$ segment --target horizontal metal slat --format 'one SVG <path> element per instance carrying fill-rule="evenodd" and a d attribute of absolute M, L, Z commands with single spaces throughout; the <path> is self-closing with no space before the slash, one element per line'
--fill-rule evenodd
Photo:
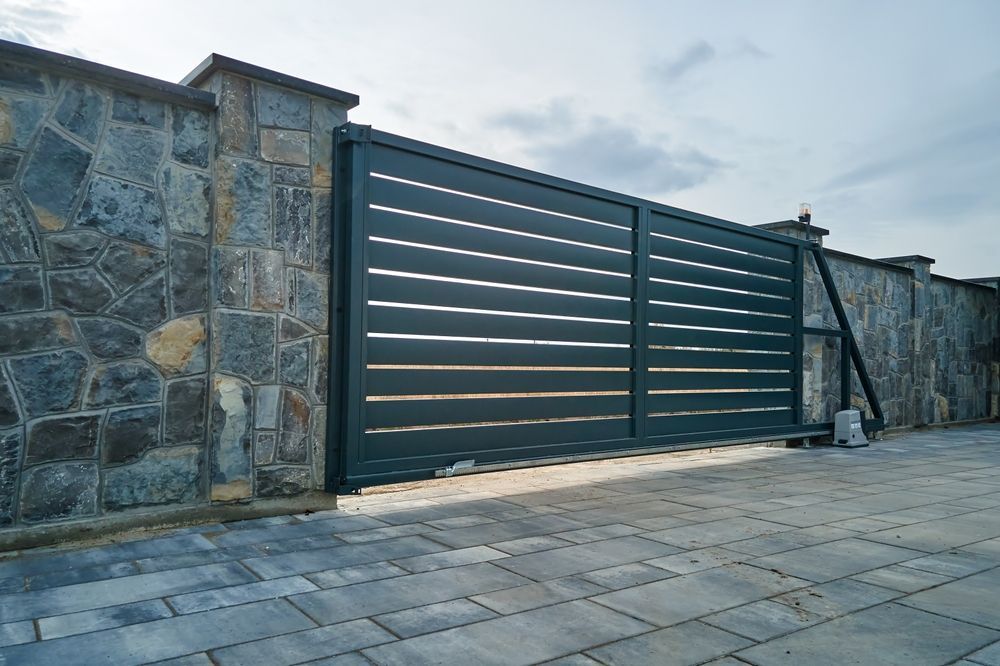
<path fill-rule="evenodd" d="M 716 287 L 785 297 L 789 298 L 793 296 L 793 283 L 788 281 L 719 270 L 712 268 L 656 259 L 651 259 L 649 263 L 650 277 L 712 287 Z"/>
<path fill-rule="evenodd" d="M 676 434 L 727 431 L 794 424 L 795 411 L 791 409 L 766 411 L 660 416 L 649 417 L 647 421 L 647 433 L 651 436 Z"/>
<path fill-rule="evenodd" d="M 647 374 L 646 383 L 648 390 L 697 390 L 720 389 L 788 389 L 794 387 L 795 375 L 791 373 L 772 372 L 688 372 L 652 371 Z"/>
<path fill-rule="evenodd" d="M 584 243 L 632 251 L 634 246 L 634 232 L 630 229 L 593 223 L 485 200 L 377 177 L 370 179 L 370 202 L 374 205 L 400 209 L 428 215 L 455 219 Z"/>
<path fill-rule="evenodd" d="M 585 443 L 627 439 L 632 431 L 631 418 L 608 419 L 447 428 L 434 428 L 422 430 L 397 430 L 370 432 L 362 435 L 366 461 L 428 459 L 441 456 L 474 457 L 477 452 L 485 452 L 494 460 L 515 460 L 519 458 L 542 457 L 546 452 L 541 448 L 562 444 L 573 444 L 576 449 L 586 451 Z M 412 455 L 403 456 L 402 451 Z"/>
<path fill-rule="evenodd" d="M 626 368 L 631 366 L 633 353 L 631 348 L 485 342 L 424 339 L 370 337 L 367 342 L 369 363 L 373 365 L 444 365 L 579 367 L 613 367 Z"/>
<path fill-rule="evenodd" d="M 382 242 L 369 242 L 369 266 L 373 268 L 470 280 L 482 280 L 486 278 L 491 282 L 577 292 L 626 297 L 631 295 L 633 281 L 631 278 L 538 265 Z"/>
<path fill-rule="evenodd" d="M 663 327 L 648 327 L 646 332 L 648 344 L 655 345 L 735 350 L 746 350 L 790 352 L 794 350 L 794 340 L 792 336 L 760 334 Z"/>
<path fill-rule="evenodd" d="M 794 329 L 794 321 L 790 318 L 769 316 L 735 312 L 650 303 L 648 307 L 648 321 L 655 323 L 728 329 L 790 334 Z"/>
<path fill-rule="evenodd" d="M 719 227 L 695 222 L 672 216 L 654 212 L 650 215 L 650 228 L 653 233 L 662 234 L 701 243 L 705 243 L 735 250 L 750 252 L 791 262 L 797 254 L 794 241 L 784 242 L 778 238 L 772 240 Z"/>
<path fill-rule="evenodd" d="M 723 351 L 705 351 L 670 349 L 650 349 L 647 358 L 647 368 L 686 368 L 733 369 L 790 370 L 794 369 L 794 359 L 791 354 L 773 354 Z"/>
<path fill-rule="evenodd" d="M 661 301 L 756 312 L 761 312 L 791 316 L 794 311 L 793 301 L 786 299 L 716 290 L 676 284 L 650 281 L 647 288 L 647 295 L 650 301 Z"/>
<path fill-rule="evenodd" d="M 690 262 L 706 264 L 734 270 L 746 271 L 788 279 L 792 278 L 794 274 L 793 264 L 761 257 L 749 254 L 745 254 L 653 235 L 650 236 L 651 254 Z"/>
<path fill-rule="evenodd" d="M 370 166 L 372 172 L 462 192 L 560 213 L 604 222 L 630 228 L 634 226 L 634 209 L 629 206 L 573 192 L 483 170 L 432 157 L 372 143 Z"/>
<path fill-rule="evenodd" d="M 550 371 L 510 370 L 451 370 L 429 369 L 378 369 L 368 368 L 367 373 L 367 385 L 368 395 L 428 395 L 493 393 L 578 392 L 621 391 L 632 389 L 631 373 L 623 371 Z"/>
<path fill-rule="evenodd" d="M 369 401 L 365 403 L 367 428 L 381 428 L 466 423 L 619 415 L 630 414 L 632 407 L 632 397 L 628 395 L 571 396 L 514 398 L 475 398 L 384 401 Z"/>
<path fill-rule="evenodd" d="M 378 306 L 370 306 L 368 312 L 368 330 L 372 333 L 380 333 L 514 339 L 601 343 L 628 344 L 632 338 L 632 325 L 489 314 Z"/>
<path fill-rule="evenodd" d="M 793 407 L 795 392 L 789 391 L 757 391 L 702 393 L 648 394 L 646 403 L 648 413 L 719 410 L 726 409 L 755 409 L 775 407 Z"/>

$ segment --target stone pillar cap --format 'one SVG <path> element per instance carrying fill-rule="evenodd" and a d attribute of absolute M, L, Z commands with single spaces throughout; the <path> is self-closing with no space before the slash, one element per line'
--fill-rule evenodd
<path fill-rule="evenodd" d="M 878 259 L 878 261 L 895 264 L 918 263 L 935 264 L 936 260 L 932 258 L 921 255 L 905 255 L 907 256 L 902 256 L 883 258 Z"/>
<path fill-rule="evenodd" d="M 829 235 L 829 230 L 812 224 L 808 225 L 797 220 L 784 220 L 775 222 L 753 225 L 757 228 L 780 233 L 782 232 L 795 231 L 805 233 L 807 232 L 814 236 L 821 237 Z"/>

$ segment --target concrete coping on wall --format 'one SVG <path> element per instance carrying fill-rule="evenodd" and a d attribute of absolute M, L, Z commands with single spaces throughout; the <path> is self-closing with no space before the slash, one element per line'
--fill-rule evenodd
<path fill-rule="evenodd" d="M 211 109 L 217 105 L 214 93 L 142 75 L 79 58 L 0 39 L 0 60 L 22 64 L 32 68 L 72 78 L 84 79 L 142 96 L 182 105 Z"/>
<path fill-rule="evenodd" d="M 188 86 L 199 86 L 218 71 L 224 71 L 278 86 L 291 89 L 314 96 L 328 99 L 343 105 L 349 110 L 359 105 L 360 99 L 358 95 L 265 68 L 219 54 L 212 53 L 184 78 L 181 83 Z"/>
<path fill-rule="evenodd" d="M 968 280 L 944 276 L 935 274 L 931 274 L 931 280 L 939 280 L 953 283 L 961 286 L 988 289 L 992 291 L 996 291 L 996 287 L 978 280 Z"/>
<path fill-rule="evenodd" d="M 884 269 L 913 274 L 914 270 L 912 268 L 888 262 L 878 259 L 874 259 L 829 248 L 825 248 L 824 251 L 828 256 L 835 257 L 873 266 Z"/>
<path fill-rule="evenodd" d="M 757 228 L 772 231 L 779 233 L 798 232 L 818 237 L 823 237 L 830 234 L 829 230 L 818 226 L 801 222 L 797 220 L 784 220 L 775 222 L 753 225 Z"/>
<path fill-rule="evenodd" d="M 902 256 L 883 258 L 879 258 L 878 261 L 897 264 L 914 263 L 921 263 L 932 264 L 937 263 L 935 259 L 922 255 L 905 255 L 907 256 Z"/>

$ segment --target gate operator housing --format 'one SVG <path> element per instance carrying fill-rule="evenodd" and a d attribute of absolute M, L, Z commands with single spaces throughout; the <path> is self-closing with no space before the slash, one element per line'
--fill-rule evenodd
<path fill-rule="evenodd" d="M 860 414 L 859 410 L 845 410 L 835 413 L 835 426 L 833 442 L 834 446 L 853 448 L 868 446 L 869 443 L 863 431 Z"/>

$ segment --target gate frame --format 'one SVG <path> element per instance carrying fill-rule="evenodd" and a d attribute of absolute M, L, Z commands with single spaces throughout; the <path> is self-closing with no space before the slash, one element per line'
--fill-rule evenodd
<path fill-rule="evenodd" d="M 864 431 L 868 434 L 885 429 L 882 410 L 836 288 L 823 248 L 818 242 L 798 239 L 536 172 L 376 130 L 369 126 L 347 123 L 335 129 L 333 203 L 331 221 L 331 271 L 329 301 L 330 369 L 328 376 L 328 410 L 325 469 L 325 490 L 342 494 L 360 493 L 361 486 L 349 483 L 346 477 L 348 452 L 360 450 L 364 430 L 360 418 L 366 395 L 367 323 L 367 221 L 370 148 L 372 142 L 520 180 L 632 207 L 636 209 L 635 232 L 637 236 L 635 256 L 633 312 L 633 438 L 634 446 L 575 455 L 537 458 L 476 466 L 473 471 L 550 464 L 572 460 L 620 457 L 645 453 L 827 435 L 833 433 L 834 422 L 804 423 L 803 394 L 804 335 L 838 337 L 841 341 L 841 409 L 851 409 L 851 365 L 856 370 L 873 418 L 861 420 Z M 649 270 L 650 218 L 653 211 L 689 221 L 795 246 L 793 301 L 802 309 L 806 253 L 812 254 L 840 328 L 804 327 L 802 311 L 793 317 L 793 374 L 798 378 L 794 391 L 794 425 L 757 428 L 752 436 L 730 439 L 692 439 L 693 434 L 646 436 L 647 365 L 646 342 Z M 433 478 L 420 469 L 412 473 L 367 474 L 365 485 Z"/>

